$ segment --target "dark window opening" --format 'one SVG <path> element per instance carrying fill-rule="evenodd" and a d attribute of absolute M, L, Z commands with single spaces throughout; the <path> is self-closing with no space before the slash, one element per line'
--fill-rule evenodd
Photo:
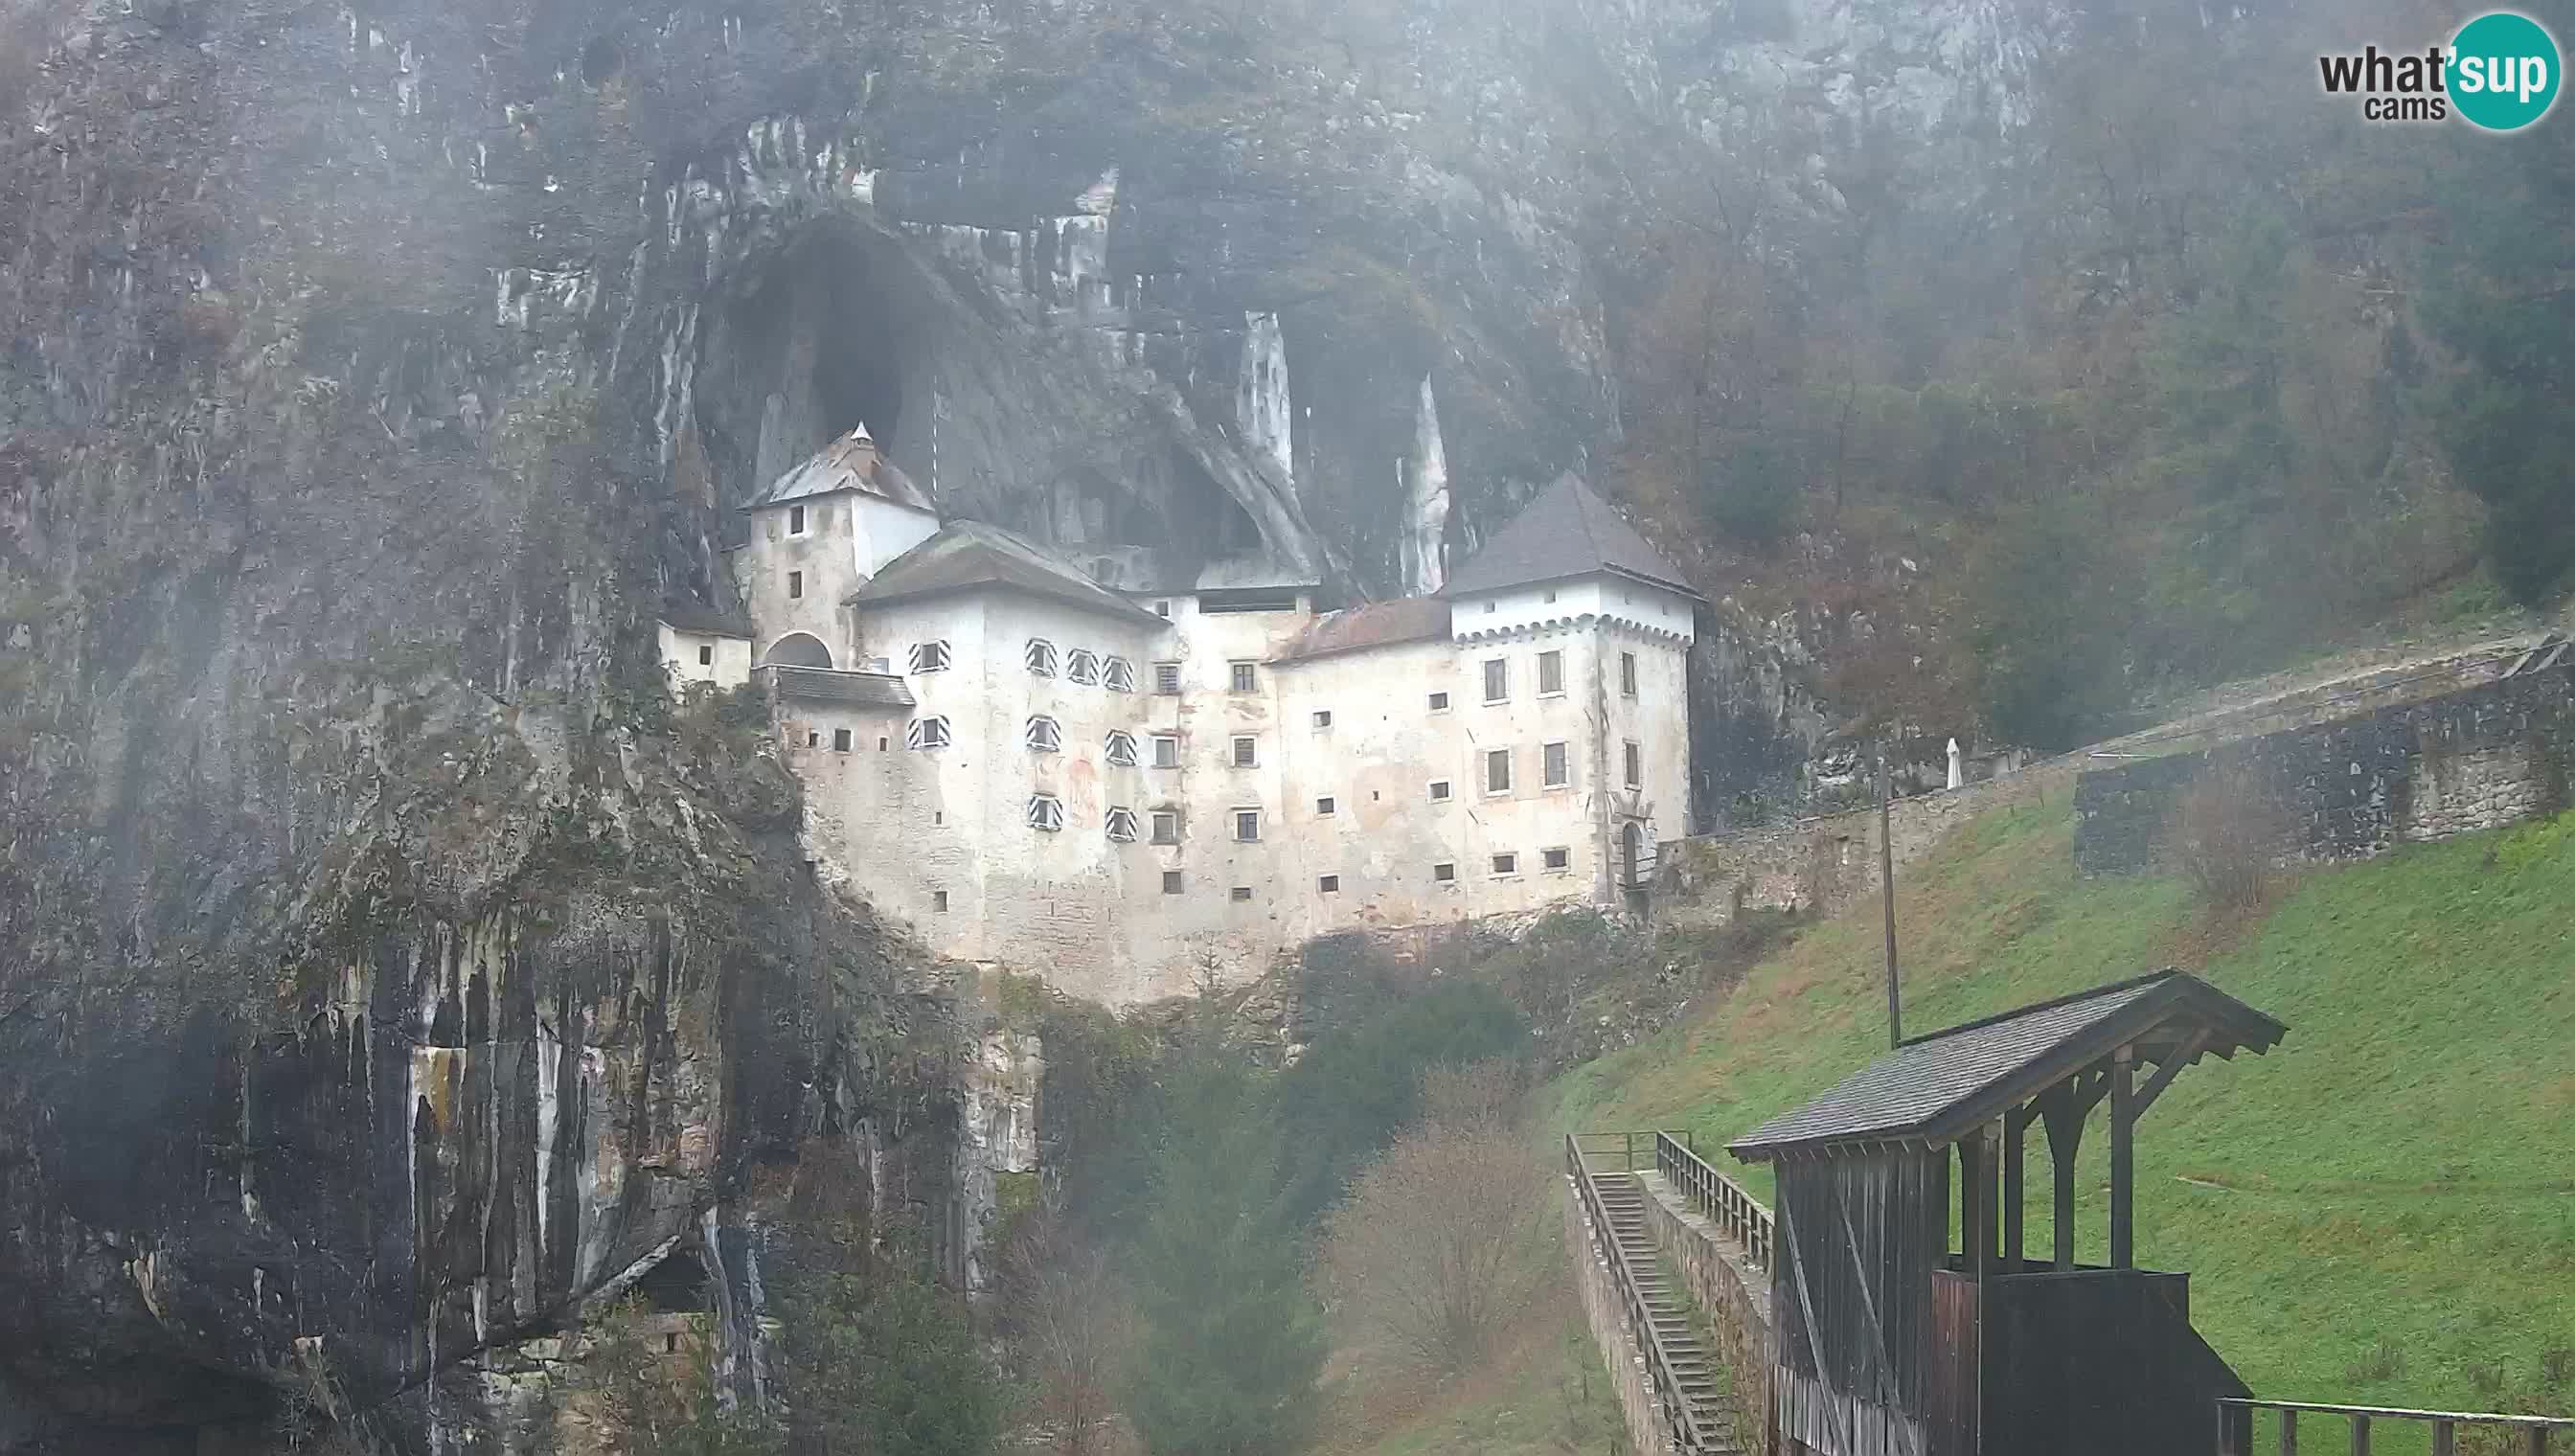
<path fill-rule="evenodd" d="M 851 750 L 853 743 L 852 730 L 847 728 L 839 728 L 834 730 L 834 750 L 846 752 Z"/>
<path fill-rule="evenodd" d="M 1174 662 L 1161 662 L 1154 665 L 1155 694 L 1166 696 L 1178 695 L 1181 691 L 1181 664 Z"/>
<path fill-rule="evenodd" d="M 1542 862 L 1546 869 L 1559 871 L 1569 868 L 1569 849 L 1564 847 L 1554 847 L 1542 850 Z"/>
<path fill-rule="evenodd" d="M 1450 796 L 1450 784 L 1448 780 L 1433 780 L 1428 786 L 1429 797 L 1433 802 L 1447 800 Z"/>
<path fill-rule="evenodd" d="M 939 912 L 947 912 L 950 907 L 949 891 L 943 890 L 934 891 L 934 909 Z"/>
<path fill-rule="evenodd" d="M 800 505 L 790 507 L 789 529 L 791 534 L 802 535 L 807 531 L 807 521 L 806 508 Z"/>
<path fill-rule="evenodd" d="M 804 574 L 800 571 L 791 571 L 788 575 L 788 594 L 791 599 L 801 599 L 804 595 Z"/>
<path fill-rule="evenodd" d="M 1295 612 L 1298 606 L 1298 596 L 1292 591 L 1234 590 L 1202 593 L 1197 598 L 1202 615 Z"/>
<path fill-rule="evenodd" d="M 1453 862 L 1439 862 L 1432 865 L 1434 881 L 1444 883 L 1455 881 L 1455 866 Z"/>
<path fill-rule="evenodd" d="M 1251 662 L 1236 662 L 1231 665 L 1231 691 L 1238 693 L 1251 693 L 1257 691 L 1256 664 Z"/>
<path fill-rule="evenodd" d="M 1238 902 L 1244 902 L 1252 899 L 1252 889 L 1248 886 L 1233 886 L 1231 893 L 1231 899 Z"/>
<path fill-rule="evenodd" d="M 1312 715 L 1314 728 L 1328 728 L 1332 723 L 1332 715 L 1330 711 L 1317 711 Z"/>
<path fill-rule="evenodd" d="M 1338 875 L 1320 875 L 1318 879 L 1318 892 L 1325 893 L 1337 893 L 1340 886 Z"/>
<path fill-rule="evenodd" d="M 1183 892 L 1183 872 L 1176 869 L 1164 871 L 1162 877 L 1163 891 L 1168 894 L 1177 894 Z"/>
<path fill-rule="evenodd" d="M 1315 799 L 1315 811 L 1318 816 L 1332 816 L 1335 812 L 1335 801 L 1333 797 L 1323 796 Z"/>
<path fill-rule="evenodd" d="M 1620 679 L 1622 696 L 1632 698 L 1638 696 L 1636 659 L 1633 654 L 1622 652 L 1620 656 Z"/>
<path fill-rule="evenodd" d="M 1435 692 L 1428 695 L 1428 711 L 1435 713 L 1448 711 L 1449 706 L 1449 694 L 1445 692 Z"/>
<path fill-rule="evenodd" d="M 701 666 L 711 666 L 713 661 L 713 649 L 711 645 L 701 645 L 698 649 L 698 661 Z"/>
<path fill-rule="evenodd" d="M 1515 874 L 1517 870 L 1517 859 L 1515 853 L 1505 852 L 1491 855 L 1491 863 L 1492 873 L 1498 876 Z"/>

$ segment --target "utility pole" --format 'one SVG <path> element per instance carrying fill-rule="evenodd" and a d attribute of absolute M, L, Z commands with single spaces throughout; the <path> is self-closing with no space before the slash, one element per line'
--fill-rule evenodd
<path fill-rule="evenodd" d="M 1880 802 L 1880 835 L 1881 881 L 1884 934 L 1887 1006 L 1890 1048 L 1900 1045 L 1902 1039 L 1890 837 L 1891 801 L 1886 743 L 1881 739 L 1878 756 L 1878 795 Z"/>

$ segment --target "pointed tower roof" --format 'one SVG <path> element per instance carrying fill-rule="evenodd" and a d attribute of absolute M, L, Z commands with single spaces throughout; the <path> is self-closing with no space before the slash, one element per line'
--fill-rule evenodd
<path fill-rule="evenodd" d="M 1539 494 L 1457 571 L 1440 595 L 1451 597 L 1599 573 L 1624 576 L 1695 599 L 1698 595 L 1673 566 L 1574 474 L 1566 472 Z"/>
<path fill-rule="evenodd" d="M 783 475 L 744 509 L 755 510 L 817 497 L 851 492 L 872 495 L 906 507 L 937 514 L 927 495 L 881 454 L 865 423 Z"/>

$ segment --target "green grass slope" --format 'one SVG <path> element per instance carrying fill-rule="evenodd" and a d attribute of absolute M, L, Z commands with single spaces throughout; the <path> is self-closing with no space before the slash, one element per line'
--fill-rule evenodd
<path fill-rule="evenodd" d="M 2175 963 L 2289 1023 L 2288 1040 L 2268 1055 L 2204 1062 L 2181 1075 L 2140 1124 L 2136 1246 L 2141 1265 L 2191 1272 L 2195 1324 L 2259 1393 L 2288 1399 L 2575 1414 L 2575 814 L 2304 875 L 2263 916 L 2212 924 L 2177 880 L 2080 880 L 2071 872 L 2071 809 L 2061 802 L 2000 811 L 1973 822 L 1898 878 L 1906 1030 L 1917 1033 Z M 1553 1087 L 1559 1123 L 1576 1128 L 1689 1127 L 1705 1149 L 1827 1086 L 1884 1049 L 1879 909 L 1872 901 L 1813 929 L 1695 1020 L 1568 1074 Z M 2080 1256 L 2097 1261 L 2106 1250 L 2106 1135 L 2095 1111 L 2078 1186 Z M 2042 1141 L 2033 1133 L 2028 1232 L 2034 1249 L 2050 1240 Z M 1767 1172 L 1718 1159 L 1766 1196 Z"/>

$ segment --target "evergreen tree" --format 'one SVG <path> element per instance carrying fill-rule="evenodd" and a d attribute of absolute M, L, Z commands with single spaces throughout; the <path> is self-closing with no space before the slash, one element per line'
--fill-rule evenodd
<path fill-rule="evenodd" d="M 1304 1286 L 1305 1253 L 1300 1228 L 1283 1204 L 1279 1139 L 1266 1086 L 1211 1034 L 1187 1051 L 1166 1084 L 1165 1117 L 1151 1168 L 1150 1215 L 1131 1251 L 1137 1303 L 1145 1328 L 1126 1406 L 1151 1451 L 1163 1456 L 1273 1456 L 1301 1449 L 1312 1430 L 1326 1339 L 1319 1313 Z"/>

